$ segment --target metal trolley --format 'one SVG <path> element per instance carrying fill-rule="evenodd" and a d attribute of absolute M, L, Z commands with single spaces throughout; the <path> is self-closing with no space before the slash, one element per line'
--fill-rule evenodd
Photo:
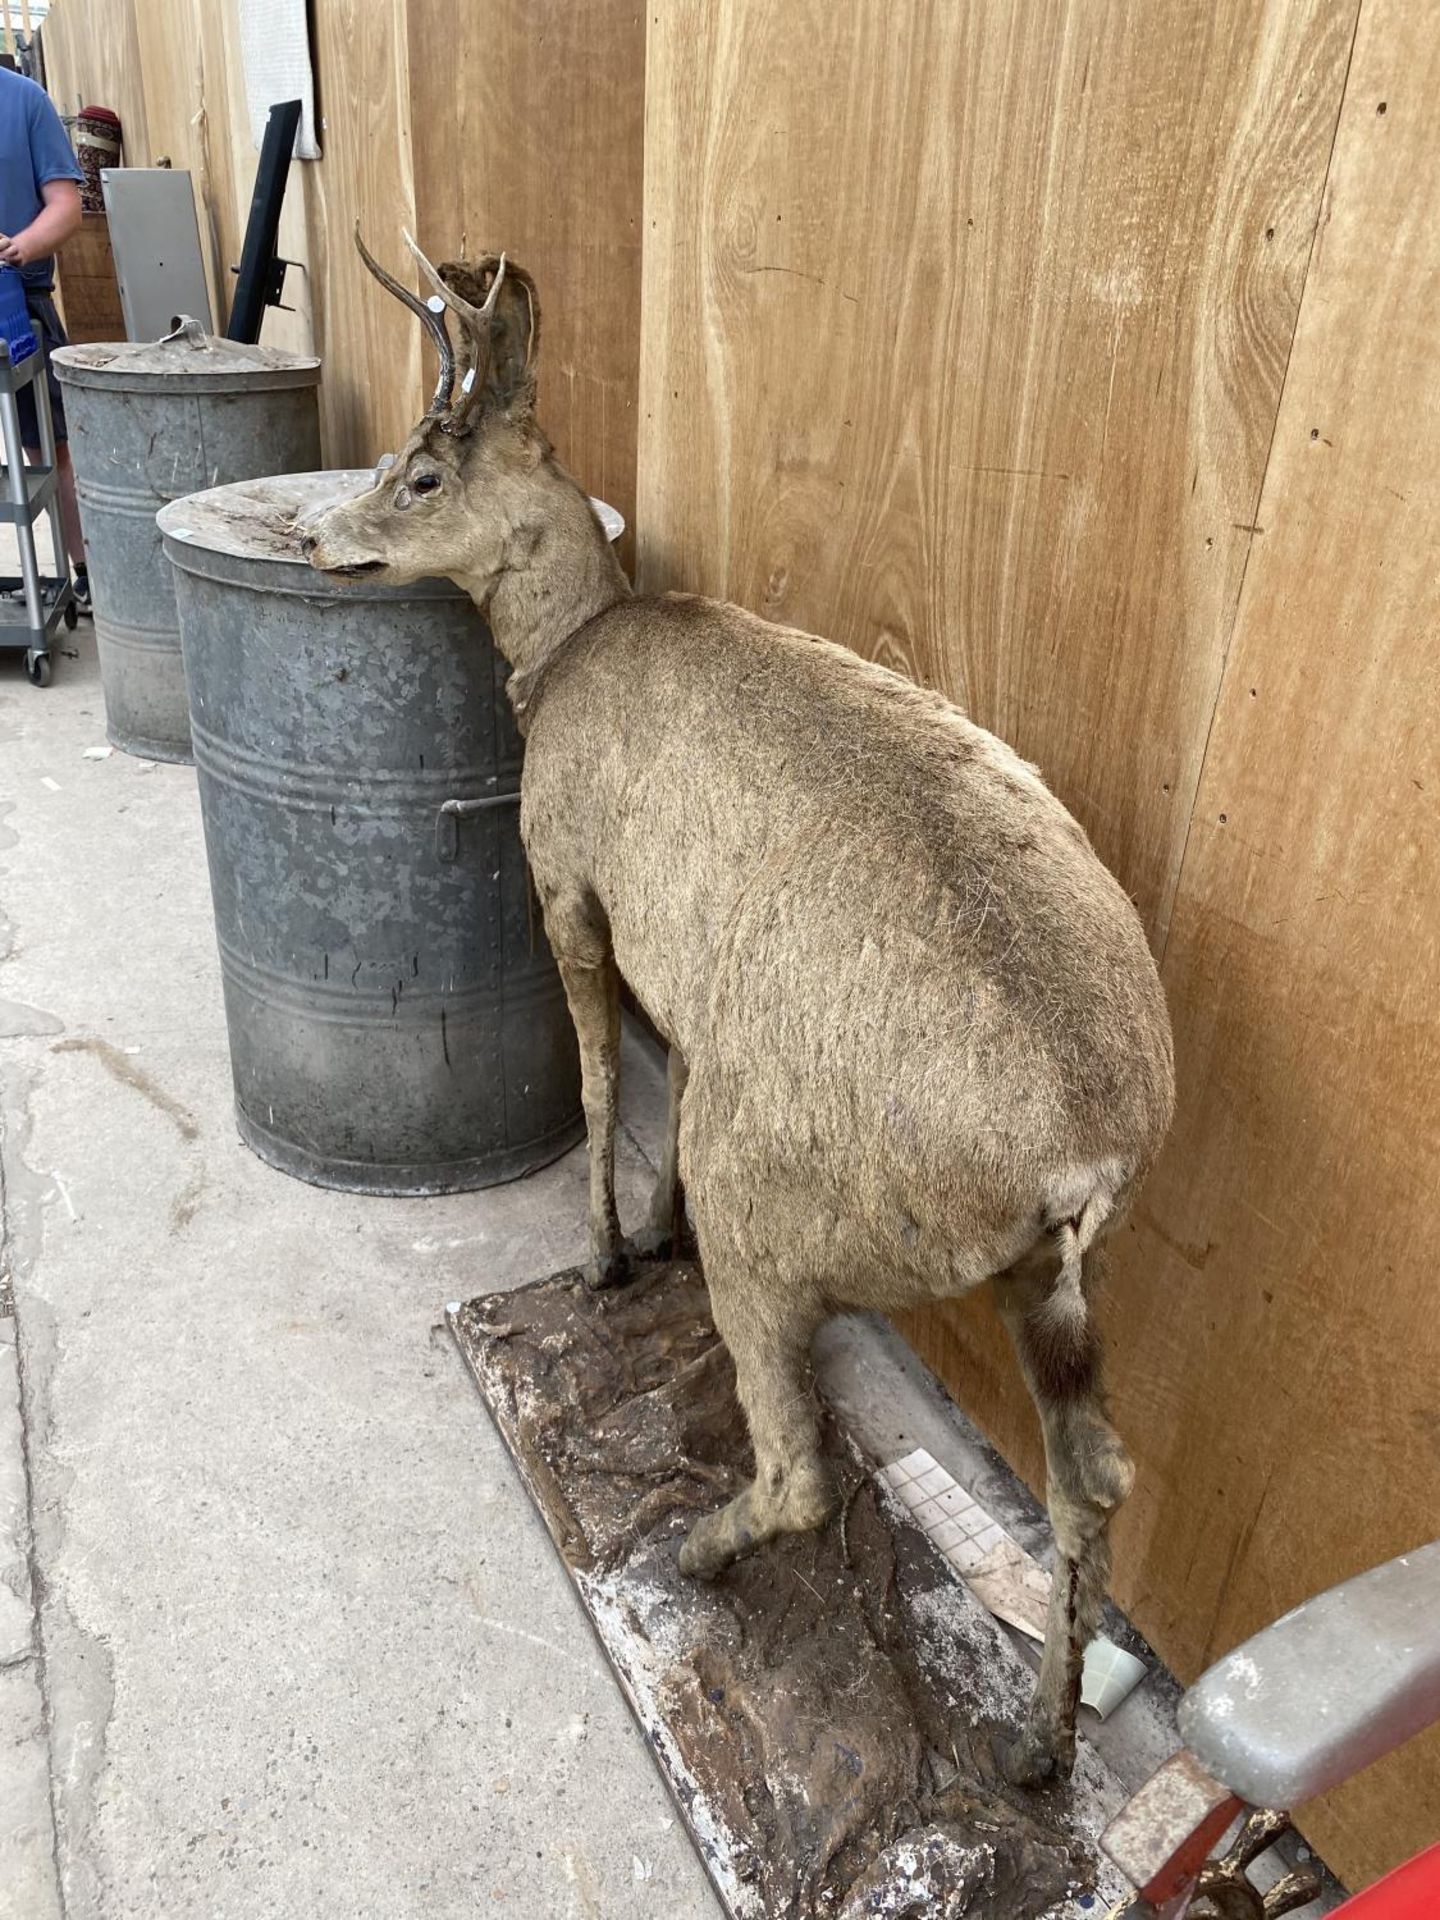
<path fill-rule="evenodd" d="M 62 620 L 68 629 L 75 629 L 79 613 L 69 572 L 57 498 L 56 447 L 42 350 L 37 349 L 17 363 L 11 359 L 9 342 L 0 337 L 0 434 L 3 438 L 4 464 L 0 522 L 14 526 L 21 570 L 20 576 L 0 576 L 0 649 L 24 649 L 27 676 L 36 687 L 50 683 L 52 639 Z M 25 461 L 17 398 L 26 385 L 33 386 L 42 464 L 31 468 Z M 58 574 L 41 576 L 33 529 L 42 511 L 49 514 Z"/>

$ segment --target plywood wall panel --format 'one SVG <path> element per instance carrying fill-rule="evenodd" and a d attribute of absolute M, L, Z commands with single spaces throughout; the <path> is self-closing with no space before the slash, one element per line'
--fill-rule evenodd
<path fill-rule="evenodd" d="M 416 222 L 411 133 L 410 77 L 405 0 L 314 0 L 313 47 L 323 159 L 297 165 L 306 214 L 310 298 L 314 312 L 316 345 L 324 360 L 321 399 L 326 456 L 331 465 L 365 465 L 400 446 L 418 416 L 433 369 L 421 362 L 421 329 L 414 319 L 367 274 L 354 249 L 353 228 L 359 219 L 373 251 L 400 273 L 400 229 Z"/>
<path fill-rule="evenodd" d="M 539 412 L 561 458 L 592 493 L 602 496 L 634 523 L 645 76 L 645 13 L 630 0 L 410 0 L 408 11 L 418 237 L 433 259 L 506 249 L 535 276 L 544 313 Z"/>
<path fill-rule="evenodd" d="M 1117 1529 L 1117 1593 L 1185 1676 L 1314 1591 L 1435 1536 L 1440 1512 L 1440 1329 L 1426 1249 L 1440 1163 L 1440 710 L 1440 579 L 1433 560 L 1440 543 L 1440 352 L 1432 324 L 1440 278 L 1433 208 L 1440 189 L 1440 143 L 1429 106 L 1440 83 L 1440 49 L 1428 11 L 1405 0 L 1365 0 L 1233 634 L 1180 875 L 1163 972 L 1176 1026 L 1180 1102 L 1174 1140 L 1120 1244 L 1104 1317 L 1111 1337 L 1117 1418 L 1141 1461 L 1138 1488 Z M 1440 1733 L 1432 1732 L 1301 1815 L 1307 1834 L 1356 1886 L 1432 1840 L 1440 1787 Z M 984 1301 L 917 1315 L 913 1335 L 991 1432 L 1034 1478 L 1042 1471 L 1032 1423 L 1001 1356 Z"/>
<path fill-rule="evenodd" d="M 1125 1556 L 1188 1665 L 1206 1661 L 1320 1585 L 1402 1552 L 1440 1532 L 1440 1319 L 1430 1246 L 1440 1173 L 1440 357 L 1434 322 L 1440 283 L 1439 41 L 1432 9 L 1403 0 L 1365 0 L 1316 244 L 1259 513 L 1259 524 L 1197 801 L 1164 971 L 1176 1015 L 1183 1100 L 1174 1145 L 1142 1211 L 1119 1302 L 1131 1317 L 1120 1407 L 1135 1431 L 1164 1435 L 1146 1489 L 1123 1533 Z M 1433 1840 L 1440 1797 L 1440 1729 L 1312 1811 L 1307 1830 L 1356 1881 Z"/>
<path fill-rule="evenodd" d="M 1119 1595 L 1186 1674 L 1314 1589 L 1433 1534 L 1440 1505 L 1434 1402 L 1440 1355 L 1422 1254 L 1440 1144 L 1434 712 L 1437 708 L 1435 246 L 1417 230 L 1437 195 L 1433 21 L 1407 0 L 1353 6 L 1162 8 L 1141 36 L 1119 8 L 897 9 L 885 17 L 734 0 L 668 8 L 651 22 L 640 466 L 642 583 L 713 591 L 839 638 L 951 693 L 1041 764 L 1138 898 L 1164 960 L 1179 1042 L 1181 1108 L 1174 1148 L 1120 1242 L 1107 1306 L 1118 1416 L 1140 1460 L 1140 1487 L 1119 1528 Z M 1432 1836 L 1437 1738 L 1308 1812 L 1310 1832 L 1357 1882 Z M 967 1406 L 1038 1483 L 1039 1436 L 986 1301 L 915 1315 L 909 1328 Z"/>
<path fill-rule="evenodd" d="M 143 82 L 139 64 L 136 0 L 62 0 L 49 13 L 40 27 L 47 89 L 63 116 L 70 117 L 83 105 L 104 105 L 121 116 L 126 164 L 148 165 L 151 158 Z"/>
<path fill-rule="evenodd" d="M 152 159 L 189 170 L 194 185 L 202 249 L 206 262 L 215 322 L 223 330 L 231 296 L 230 265 L 237 260 L 243 225 L 230 128 L 231 76 L 224 15 L 235 0 L 217 0 L 212 6 L 200 0 L 146 0 L 137 9 L 138 46 Z"/>
<path fill-rule="evenodd" d="M 354 253 L 350 235 L 357 216 L 373 231 L 393 234 L 416 219 L 409 150 L 409 84 L 405 0 L 316 0 L 311 10 L 313 59 L 322 116 L 323 159 L 292 164 L 278 247 L 291 263 L 284 292 L 286 310 L 267 309 L 261 331 L 264 343 L 322 356 L 321 415 L 326 458 L 335 464 L 365 464 L 402 441 L 424 403 L 419 335 L 414 323 L 367 278 Z M 191 172 L 216 322 L 222 327 L 228 317 L 258 163 L 245 100 L 237 0 L 146 0 L 143 8 L 100 6 L 99 0 L 57 0 L 47 28 L 47 46 L 56 46 L 51 85 L 91 92 L 76 75 L 123 73 L 132 105 L 118 109 L 143 133 L 128 140 L 132 164 L 166 160 Z"/>
<path fill-rule="evenodd" d="M 645 14 L 630 0 L 591 0 L 579 7 L 495 0 L 313 0 L 310 22 L 323 158 L 292 165 L 279 248 L 292 262 L 284 296 L 292 312 L 266 312 L 265 342 L 323 356 L 321 410 L 327 460 L 362 465 L 399 446 L 422 410 L 434 375 L 418 326 L 365 275 L 352 246 L 356 219 L 394 270 L 412 273 L 400 237 L 408 225 L 436 255 L 506 246 L 537 275 L 546 315 L 541 411 L 562 455 L 589 487 L 634 519 L 635 403 L 638 363 Z M 124 71 L 147 162 L 163 155 L 191 172 L 217 316 L 227 315 L 257 164 L 244 97 L 237 0 L 150 0 L 121 18 L 96 0 L 57 0 L 52 24 L 62 85 L 79 86 L 78 73 Z M 79 66 L 72 49 L 103 48 Z"/>
<path fill-rule="evenodd" d="M 1022 6 L 836 8 L 787 0 L 687 0 L 656 11 L 650 27 L 640 464 L 641 584 L 708 590 L 838 639 L 942 689 L 1040 763 L 1163 933 L 1252 524 L 1353 28 L 1355 0 L 1312 0 L 1288 9 L 1170 3 L 1150 10 L 1142 33 L 1126 6 L 1043 0 Z"/>

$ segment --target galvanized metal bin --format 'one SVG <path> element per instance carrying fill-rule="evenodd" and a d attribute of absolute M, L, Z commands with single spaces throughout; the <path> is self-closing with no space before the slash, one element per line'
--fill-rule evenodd
<path fill-rule="evenodd" d="M 59 349 L 52 358 L 64 390 L 72 454 L 85 534 L 109 739 L 122 749 L 153 760 L 188 761 L 192 754 L 173 585 L 154 519 L 158 508 L 198 489 L 261 475 L 313 469 L 319 464 L 318 360 L 213 338 L 191 323 L 189 333 L 158 343 L 96 343 Z"/>
<path fill-rule="evenodd" d="M 431 1193 L 493 1184 L 540 1166 L 576 1142 L 583 1130 L 576 1042 L 519 843 L 517 802 L 522 748 L 503 689 L 507 670 L 472 602 L 448 581 L 395 589 L 320 577 L 299 556 L 295 517 L 371 484 L 368 472 L 257 481 L 171 504 L 158 516 L 175 576 L 241 1135 L 269 1163 L 321 1185 L 383 1193 Z"/>

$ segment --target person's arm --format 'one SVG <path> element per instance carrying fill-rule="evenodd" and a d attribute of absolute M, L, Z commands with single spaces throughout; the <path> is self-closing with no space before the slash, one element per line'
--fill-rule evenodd
<path fill-rule="evenodd" d="M 80 227 L 83 218 L 80 188 L 83 176 L 56 107 L 41 88 L 27 81 L 25 91 L 30 167 L 42 210 L 26 227 L 16 234 L 0 234 L 0 262 L 17 269 L 48 257 Z"/>
<path fill-rule="evenodd" d="M 20 233 L 0 238 L 0 262 L 13 267 L 22 267 L 54 253 L 81 226 L 82 212 L 80 188 L 74 181 L 66 178 L 56 178 L 43 183 L 39 189 L 42 205 L 41 213 Z"/>

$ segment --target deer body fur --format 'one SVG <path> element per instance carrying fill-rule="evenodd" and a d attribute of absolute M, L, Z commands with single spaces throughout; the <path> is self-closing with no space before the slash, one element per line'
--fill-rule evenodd
<path fill-rule="evenodd" d="M 757 1461 L 753 1485 L 690 1532 L 681 1565 L 707 1577 L 779 1532 L 821 1524 L 831 1509 L 810 1400 L 809 1342 L 824 1317 L 843 1309 L 899 1309 L 992 1283 L 1043 1422 L 1058 1559 L 1041 1683 L 1009 1771 L 1032 1782 L 1071 1762 L 1080 1659 L 1109 1575 L 1108 1520 L 1130 1486 L 1131 1466 L 1102 1408 L 1099 1346 L 1088 1306 L 1102 1247 L 1164 1140 L 1173 1101 L 1170 1028 L 1155 968 L 1132 904 L 1035 771 L 945 700 L 830 643 L 770 625 L 735 607 L 689 596 L 633 597 L 581 492 L 557 464 L 533 421 L 534 295 L 521 275 L 497 304 L 504 268 L 494 261 L 435 275 L 476 313 L 471 353 L 491 396 L 468 432 L 428 419 L 376 491 L 330 513 L 316 530 L 314 564 L 405 577 L 448 571 L 487 608 L 527 741 L 520 827 L 580 1040 L 591 1162 L 591 1276 L 598 1285 L 624 1271 L 612 1176 L 622 973 L 672 1048 L 672 1134 L 643 1245 L 664 1243 L 687 1191 L 718 1328 L 730 1348 Z M 428 493 L 450 491 L 459 507 L 416 513 Z"/>

